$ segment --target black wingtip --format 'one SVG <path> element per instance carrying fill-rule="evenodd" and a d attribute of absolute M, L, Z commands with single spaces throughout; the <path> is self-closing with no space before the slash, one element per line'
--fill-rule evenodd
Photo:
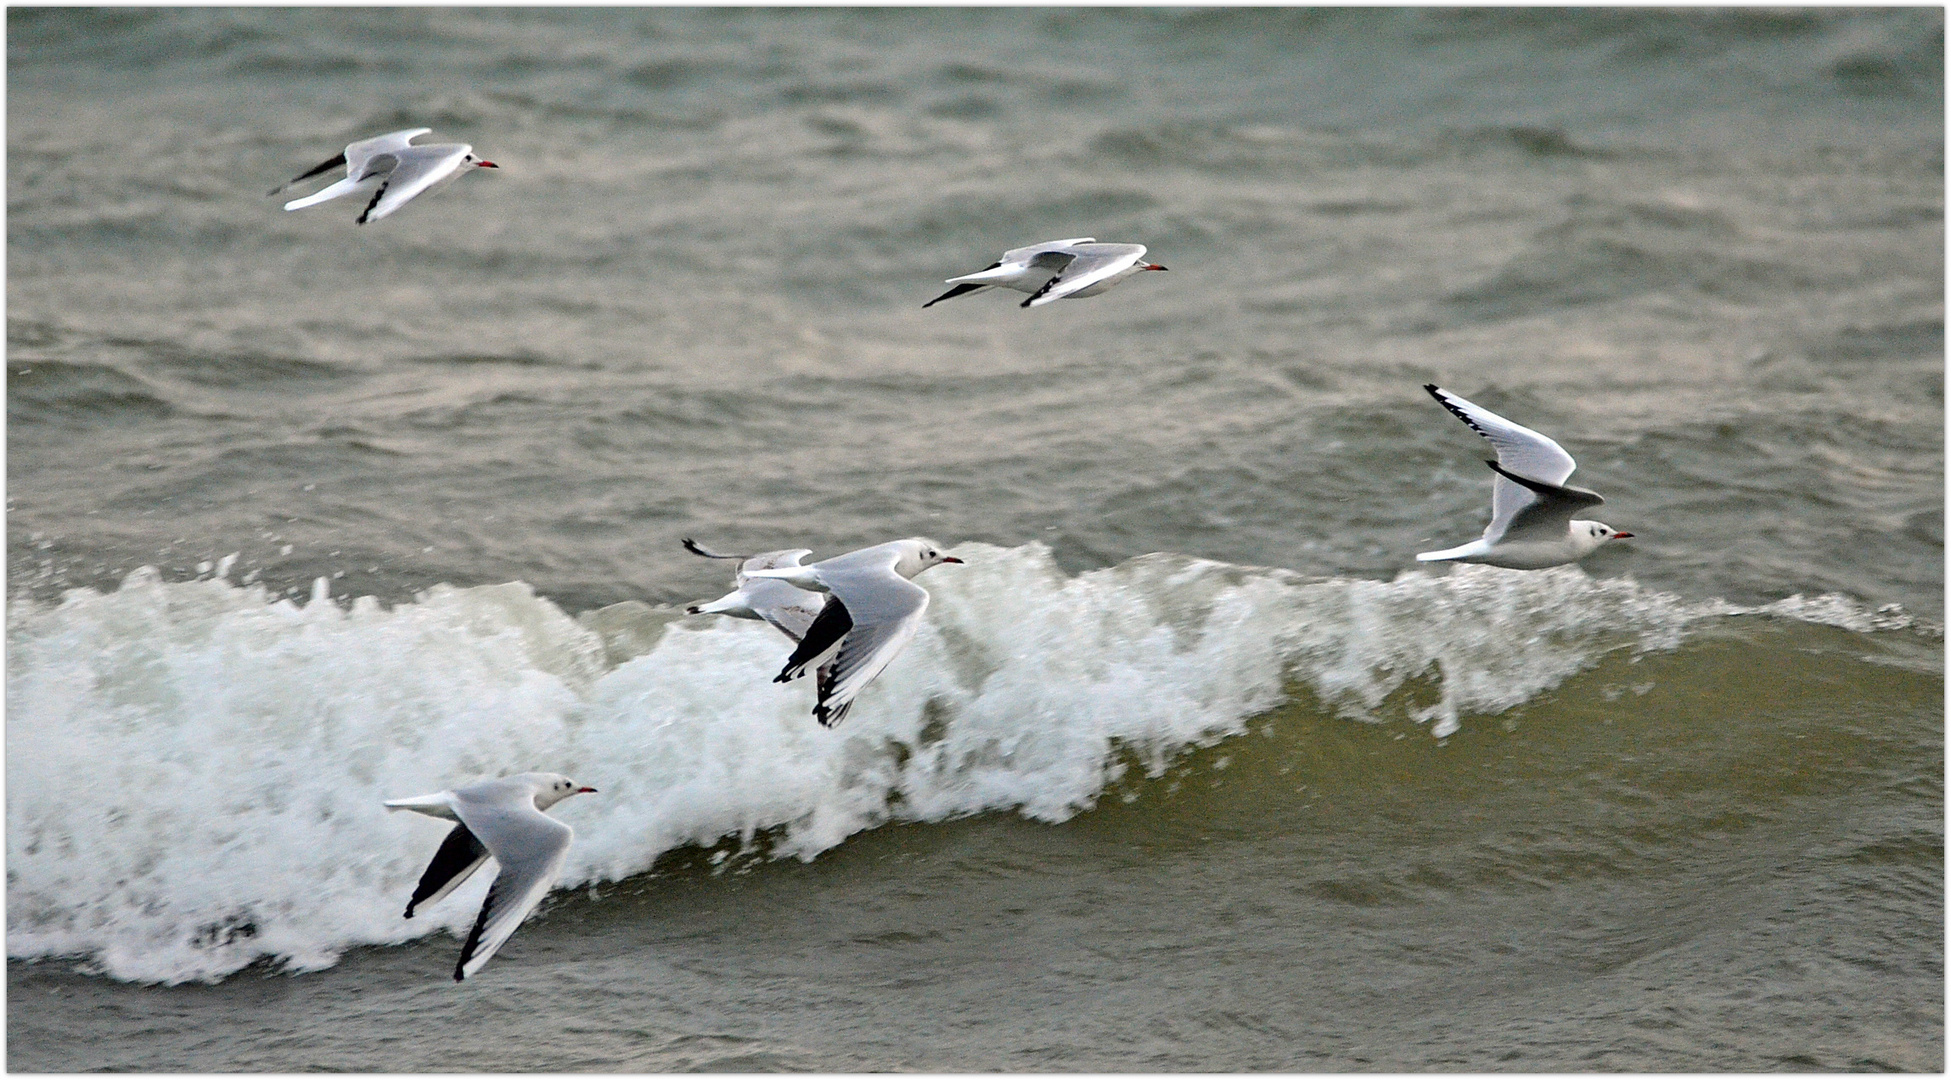
<path fill-rule="evenodd" d="M 457 966 L 453 974 L 453 980 L 458 983 L 465 981 L 465 975 L 462 964 Z"/>
<path fill-rule="evenodd" d="M 703 548 L 694 539 L 686 537 L 681 542 L 685 549 L 698 556 L 712 559 L 731 560 L 744 560 L 747 556 L 733 554 L 729 555 L 715 553 Z"/>
<path fill-rule="evenodd" d="M 388 188 L 388 183 L 381 183 L 375 191 L 372 199 L 355 222 L 361 225 L 367 223 L 369 215 L 375 209 Z"/>
<path fill-rule="evenodd" d="M 412 919 L 414 916 L 414 905 L 410 903 L 405 910 L 403 918 L 408 919 Z"/>
<path fill-rule="evenodd" d="M 685 608 L 686 615 L 687 614 L 693 615 L 702 613 L 699 605 L 690 605 Z"/>
<path fill-rule="evenodd" d="M 984 287 L 980 284 L 963 282 L 957 285 L 921 306 L 925 309 L 938 302 L 976 291 Z"/>

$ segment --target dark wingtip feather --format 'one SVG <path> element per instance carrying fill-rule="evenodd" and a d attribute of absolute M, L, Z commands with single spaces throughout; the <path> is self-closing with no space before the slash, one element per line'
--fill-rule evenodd
<path fill-rule="evenodd" d="M 381 183 L 375 191 L 372 199 L 356 220 L 356 224 L 366 224 L 369 216 L 378 204 L 388 188 L 388 183 Z"/>
<path fill-rule="evenodd" d="M 922 305 L 924 309 L 938 302 L 972 292 L 984 287 L 978 284 L 964 282 L 956 285 L 951 289 Z"/>

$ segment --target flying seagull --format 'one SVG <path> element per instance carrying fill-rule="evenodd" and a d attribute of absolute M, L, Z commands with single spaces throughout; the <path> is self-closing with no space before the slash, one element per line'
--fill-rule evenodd
<path fill-rule="evenodd" d="M 418 195 L 440 189 L 473 167 L 498 168 L 494 163 L 475 157 L 469 144 L 443 144 L 411 145 L 411 140 L 431 132 L 429 128 L 415 128 L 386 134 L 348 144 L 343 152 L 269 191 L 272 196 L 298 183 L 344 165 L 346 176 L 312 195 L 285 203 L 285 211 L 297 210 L 358 192 L 372 191 L 372 197 L 356 221 L 361 224 L 387 217 Z"/>
<path fill-rule="evenodd" d="M 458 822 L 440 846 L 406 906 L 405 917 L 411 919 L 417 906 L 437 902 L 470 877 L 491 856 L 500 866 L 452 974 L 457 982 L 477 972 L 487 962 L 549 890 L 565 862 L 573 834 L 571 827 L 542 813 L 568 796 L 596 791 L 555 773 L 528 772 L 428 795 L 384 801 L 388 810 L 408 810 Z"/>
<path fill-rule="evenodd" d="M 1576 467 L 1574 459 L 1551 438 L 1514 423 L 1432 384 L 1424 387 L 1436 400 L 1492 445 L 1498 460 L 1485 462 L 1495 473 L 1492 520 L 1480 539 L 1446 550 L 1418 553 L 1417 561 L 1461 561 L 1517 569 L 1538 569 L 1574 562 L 1610 540 L 1633 536 L 1596 521 L 1572 519 L 1574 512 L 1605 502 L 1596 492 L 1563 485 Z"/>
<path fill-rule="evenodd" d="M 940 563 L 963 563 L 959 558 L 942 554 L 932 540 L 914 538 L 884 543 L 809 565 L 746 572 L 748 578 L 776 578 L 802 589 L 829 593 L 824 606 L 774 681 L 788 682 L 816 669 L 817 700 L 814 715 L 823 726 L 833 727 L 843 720 L 859 692 L 884 669 L 916 634 L 930 595 L 909 579 Z"/>
<path fill-rule="evenodd" d="M 1095 242 L 1094 238 L 1086 237 L 1046 242 L 1006 251 L 999 261 L 978 272 L 945 280 L 955 287 L 923 305 L 924 309 L 946 299 L 997 286 L 1031 294 L 1020 307 L 1040 306 L 1060 299 L 1096 296 L 1128 277 L 1148 270 L 1165 271 L 1168 267 L 1141 261 L 1147 250 L 1144 245 Z"/>

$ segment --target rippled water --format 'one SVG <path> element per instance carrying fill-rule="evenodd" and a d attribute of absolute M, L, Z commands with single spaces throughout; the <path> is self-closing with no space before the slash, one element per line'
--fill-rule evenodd
<path fill-rule="evenodd" d="M 8 1063 L 16 1069 L 1778 1069 L 1942 1068 L 1943 168 L 1941 11 L 1735 11 L 24 9 L 8 13 Z M 682 618 L 678 604 L 723 591 L 720 571 L 678 547 L 847 549 L 923 533 L 970 560 L 929 572 L 930 624 L 836 732 L 812 726 L 806 690 L 768 683 L 785 650 L 768 627 Z M 566 884 L 474 983 L 444 981 L 482 882 L 407 925 L 396 913 L 439 828 L 378 814 L 378 800 L 520 768 L 563 769 L 604 792 L 558 811 L 579 833 Z M 1480 443 L 1422 393 L 1434 381 L 1560 439 L 1630 540 L 1548 573 L 1414 568 L 1413 554 L 1476 535 L 1488 509 Z M 423 124 L 500 164 L 364 228 L 349 200 L 287 215 L 263 192 L 363 135 Z M 1010 245 L 1079 234 L 1143 244 L 1172 271 L 1029 312 L 993 293 L 920 306 Z"/>

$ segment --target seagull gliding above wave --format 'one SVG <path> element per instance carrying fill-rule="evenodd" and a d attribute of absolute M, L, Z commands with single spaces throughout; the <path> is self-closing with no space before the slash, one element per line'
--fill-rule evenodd
<path fill-rule="evenodd" d="M 284 210 L 293 211 L 358 192 L 372 190 L 372 197 L 356 221 L 361 224 L 386 218 L 416 196 L 446 186 L 472 167 L 499 168 L 492 162 L 475 157 L 469 144 L 443 144 L 411 145 L 411 140 L 432 131 L 427 127 L 394 132 L 351 143 L 339 155 L 270 190 L 271 195 L 342 165 L 347 176 L 311 195 L 285 203 Z"/>
<path fill-rule="evenodd" d="M 418 905 L 437 902 L 470 877 L 491 856 L 500 866 L 452 975 L 457 982 L 479 971 L 551 888 L 565 861 L 574 832 L 569 826 L 546 816 L 543 811 L 569 796 L 596 791 L 558 774 L 530 772 L 422 796 L 384 801 L 388 810 L 407 810 L 459 822 L 448 834 L 422 876 L 406 908 L 405 917 L 411 919 Z"/>
<path fill-rule="evenodd" d="M 1082 237 L 1048 242 L 1007 250 L 999 261 L 978 272 L 945 280 L 955 287 L 923 305 L 924 309 L 943 300 L 995 286 L 1032 294 L 1020 307 L 1040 306 L 1059 299 L 1097 296 L 1128 277 L 1144 271 L 1166 271 L 1167 267 L 1141 261 L 1147 250 L 1144 245 L 1095 242 L 1094 238 Z"/>
<path fill-rule="evenodd" d="M 1633 536 L 1596 521 L 1574 520 L 1571 515 L 1582 508 L 1605 502 L 1598 493 L 1563 485 L 1576 467 L 1574 459 L 1556 442 L 1431 384 L 1424 387 L 1434 398 L 1491 444 L 1498 460 L 1485 462 L 1495 473 L 1492 519 L 1481 539 L 1447 550 L 1418 553 L 1418 561 L 1461 561 L 1517 569 L 1538 569 L 1574 562 L 1610 540 Z"/>
<path fill-rule="evenodd" d="M 813 714 L 824 727 L 842 722 L 857 695 L 913 639 L 929 601 L 929 593 L 909 580 L 934 565 L 964 561 L 941 553 L 932 540 L 913 538 L 880 544 L 809 565 L 744 572 L 748 578 L 776 578 L 802 589 L 830 593 L 823 607 L 774 682 L 786 682 L 803 676 L 809 668 L 816 669 L 817 701 Z"/>

